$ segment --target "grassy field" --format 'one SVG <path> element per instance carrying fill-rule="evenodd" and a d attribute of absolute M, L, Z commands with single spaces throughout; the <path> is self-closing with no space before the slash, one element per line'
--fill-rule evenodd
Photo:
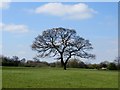
<path fill-rule="evenodd" d="M 3 67 L 2 75 L 2 87 L 5 88 L 117 88 L 118 86 L 118 72 L 116 71 L 102 71 L 86 69 L 78 69 L 70 68 L 67 70 L 66 71 L 61 68 L 40 68 L 22 67 Z"/>

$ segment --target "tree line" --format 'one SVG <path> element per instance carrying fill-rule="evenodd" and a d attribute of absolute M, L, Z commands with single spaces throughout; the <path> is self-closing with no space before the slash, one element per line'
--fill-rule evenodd
<path fill-rule="evenodd" d="M 0 61 L 2 62 L 1 65 L 4 66 L 12 66 L 21 67 L 19 66 L 24 67 L 62 67 L 61 64 L 61 62 L 59 61 L 54 62 L 50 63 L 49 63 L 45 61 L 41 61 L 38 59 L 34 58 L 34 60 L 26 60 L 25 58 L 19 59 L 19 57 L 17 56 L 13 56 L 12 58 L 4 56 L 0 56 Z M 118 58 L 113 61 L 114 62 L 105 61 L 98 64 L 92 64 L 90 63 L 88 64 L 78 59 L 74 58 L 75 59 L 70 59 L 66 66 L 68 68 L 80 68 L 91 69 L 106 70 L 118 70 L 120 68 L 120 64 L 118 64 L 119 59 Z"/>

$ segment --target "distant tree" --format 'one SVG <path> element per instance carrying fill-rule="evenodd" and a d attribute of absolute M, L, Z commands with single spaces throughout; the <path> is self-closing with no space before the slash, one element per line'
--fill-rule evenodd
<path fill-rule="evenodd" d="M 18 61 L 19 59 L 19 57 L 17 56 L 13 56 L 12 59 L 14 61 Z"/>
<path fill-rule="evenodd" d="M 102 68 L 107 68 L 109 63 L 108 61 L 104 61 L 100 63 L 99 67 Z"/>
<path fill-rule="evenodd" d="M 2 66 L 18 66 L 20 63 L 20 61 L 18 57 L 17 56 L 13 56 L 12 58 L 4 56 L 2 56 Z"/>
<path fill-rule="evenodd" d="M 91 64 L 86 65 L 88 66 L 88 69 L 94 69 L 93 65 Z"/>
<path fill-rule="evenodd" d="M 114 61 L 113 63 L 115 63 L 117 67 L 118 70 L 120 70 L 120 57 L 117 57 Z"/>
<path fill-rule="evenodd" d="M 118 57 L 118 70 L 120 70 L 120 57 Z"/>
<path fill-rule="evenodd" d="M 34 57 L 33 59 L 34 61 L 39 63 L 41 61 L 37 58 L 39 57 Z"/>
<path fill-rule="evenodd" d="M 26 59 L 24 58 L 20 60 L 22 62 L 20 63 L 25 63 Z"/>
<path fill-rule="evenodd" d="M 2 55 L 0 55 L 0 66 L 2 66 Z"/>
<path fill-rule="evenodd" d="M 12 61 L 14 65 L 12 66 L 19 66 L 20 62 L 21 63 L 18 56 L 14 56 L 10 59 L 12 60 L 14 61 Z"/>
<path fill-rule="evenodd" d="M 55 61 L 56 67 L 61 67 L 61 63 L 62 62 L 58 61 L 56 63 Z"/>
<path fill-rule="evenodd" d="M 111 70 L 117 70 L 117 67 L 115 63 L 111 63 L 108 65 L 108 69 Z"/>
<path fill-rule="evenodd" d="M 56 67 L 56 66 L 55 62 L 51 63 L 50 62 L 50 67 Z"/>
<path fill-rule="evenodd" d="M 26 62 L 26 59 L 24 58 L 20 59 L 22 60 L 18 60 L 20 61 L 19 66 L 25 66 Z"/>
<path fill-rule="evenodd" d="M 70 59 L 68 63 L 69 67 L 74 68 L 78 68 L 79 62 L 77 59 Z"/>
<path fill-rule="evenodd" d="M 83 63 L 83 67 L 81 68 L 92 69 L 98 69 L 99 71 L 100 67 L 100 64 L 97 64 L 87 63 L 81 62 Z"/>
<path fill-rule="evenodd" d="M 59 27 L 61 28 L 55 28 L 49 29 L 45 31 L 43 31 L 42 35 L 38 35 L 35 39 L 35 40 L 32 45 L 32 49 L 38 52 L 38 57 L 43 57 L 50 56 L 57 57 L 58 60 L 61 60 L 61 63 L 64 68 L 64 70 L 66 70 L 66 66 L 68 62 L 69 59 L 73 56 L 77 56 L 83 58 L 93 58 L 96 56 L 92 54 L 90 54 L 86 51 L 89 50 L 93 49 L 93 48 L 90 42 L 88 41 L 90 40 L 85 40 L 85 39 L 81 37 L 76 35 L 76 31 L 73 29 L 67 29 L 63 28 Z"/>
<path fill-rule="evenodd" d="M 80 61 L 78 63 L 78 67 L 81 68 L 86 68 L 86 64 L 84 62 Z"/>
<path fill-rule="evenodd" d="M 92 64 L 93 69 L 98 69 L 98 64 Z"/>
<path fill-rule="evenodd" d="M 13 66 L 14 64 L 12 60 L 8 57 L 4 56 L 0 57 L 2 58 L 2 66 Z"/>

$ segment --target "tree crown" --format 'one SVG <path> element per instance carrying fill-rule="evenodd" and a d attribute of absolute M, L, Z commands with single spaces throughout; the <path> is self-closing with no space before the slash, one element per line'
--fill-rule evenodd
<path fill-rule="evenodd" d="M 35 40 L 32 45 L 32 49 L 38 52 L 39 56 L 39 57 L 54 56 L 58 56 L 58 59 L 60 59 L 61 55 L 65 57 L 63 58 L 66 58 L 66 60 L 70 59 L 72 55 L 77 56 L 83 58 L 95 58 L 95 55 L 87 53 L 87 51 L 93 49 L 92 44 L 88 41 L 90 40 L 85 40 L 85 39 L 79 36 L 77 36 L 76 31 L 73 29 L 68 29 L 60 27 L 61 28 L 54 28 L 43 31 L 42 35 L 38 35 L 35 39 Z"/>

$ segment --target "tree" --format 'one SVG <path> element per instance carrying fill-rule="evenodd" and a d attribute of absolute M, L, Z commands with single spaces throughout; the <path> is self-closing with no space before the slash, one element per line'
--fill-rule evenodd
<path fill-rule="evenodd" d="M 117 67 L 115 63 L 111 63 L 108 65 L 108 69 L 111 70 L 117 70 Z"/>
<path fill-rule="evenodd" d="M 14 56 L 12 57 L 13 61 L 18 61 L 19 59 L 19 57 L 18 56 Z"/>
<path fill-rule="evenodd" d="M 20 64 L 19 57 L 17 56 L 13 56 L 11 60 L 13 60 L 14 66 L 18 66 Z"/>
<path fill-rule="evenodd" d="M 81 60 L 78 64 L 78 67 L 81 68 L 86 68 L 86 64 L 82 61 Z"/>
<path fill-rule="evenodd" d="M 61 62 L 60 61 L 56 61 L 56 63 L 55 61 L 56 67 L 61 67 Z"/>
<path fill-rule="evenodd" d="M 0 66 L 2 66 L 2 55 L 0 55 Z"/>
<path fill-rule="evenodd" d="M 50 56 L 57 57 L 58 60 L 61 60 L 61 64 L 64 68 L 64 70 L 66 70 L 66 66 L 69 59 L 73 56 L 77 56 L 83 58 L 93 58 L 96 56 L 92 54 L 90 54 L 86 51 L 89 50 L 93 49 L 93 48 L 90 42 L 88 41 L 90 40 L 85 40 L 85 39 L 81 37 L 76 35 L 76 31 L 73 29 L 60 28 L 62 27 L 58 28 L 54 28 L 43 31 L 42 35 L 38 35 L 35 39 L 35 40 L 32 45 L 32 50 L 34 50 L 38 52 L 38 57 L 43 57 Z"/>
<path fill-rule="evenodd" d="M 25 63 L 26 59 L 24 58 L 20 60 L 21 63 Z"/>
<path fill-rule="evenodd" d="M 33 59 L 34 61 L 39 63 L 41 61 L 37 58 L 39 57 L 34 57 Z"/>
<path fill-rule="evenodd" d="M 92 64 L 93 69 L 99 69 L 99 65 L 97 64 Z"/>
<path fill-rule="evenodd" d="M 105 62 L 101 62 L 99 66 L 101 67 L 99 68 L 107 68 L 109 64 L 109 62 L 107 61 L 103 61 Z"/>
<path fill-rule="evenodd" d="M 70 59 L 68 63 L 68 66 L 72 68 L 78 68 L 79 66 L 79 60 L 77 59 Z"/>
<path fill-rule="evenodd" d="M 118 70 L 120 70 L 120 57 L 118 57 L 114 60 L 113 64 L 114 62 L 115 64 L 116 65 Z"/>
<path fill-rule="evenodd" d="M 13 56 L 12 58 L 4 56 L 0 57 L 2 58 L 2 66 L 17 66 L 22 62 L 20 62 L 18 57 L 17 56 Z"/>

